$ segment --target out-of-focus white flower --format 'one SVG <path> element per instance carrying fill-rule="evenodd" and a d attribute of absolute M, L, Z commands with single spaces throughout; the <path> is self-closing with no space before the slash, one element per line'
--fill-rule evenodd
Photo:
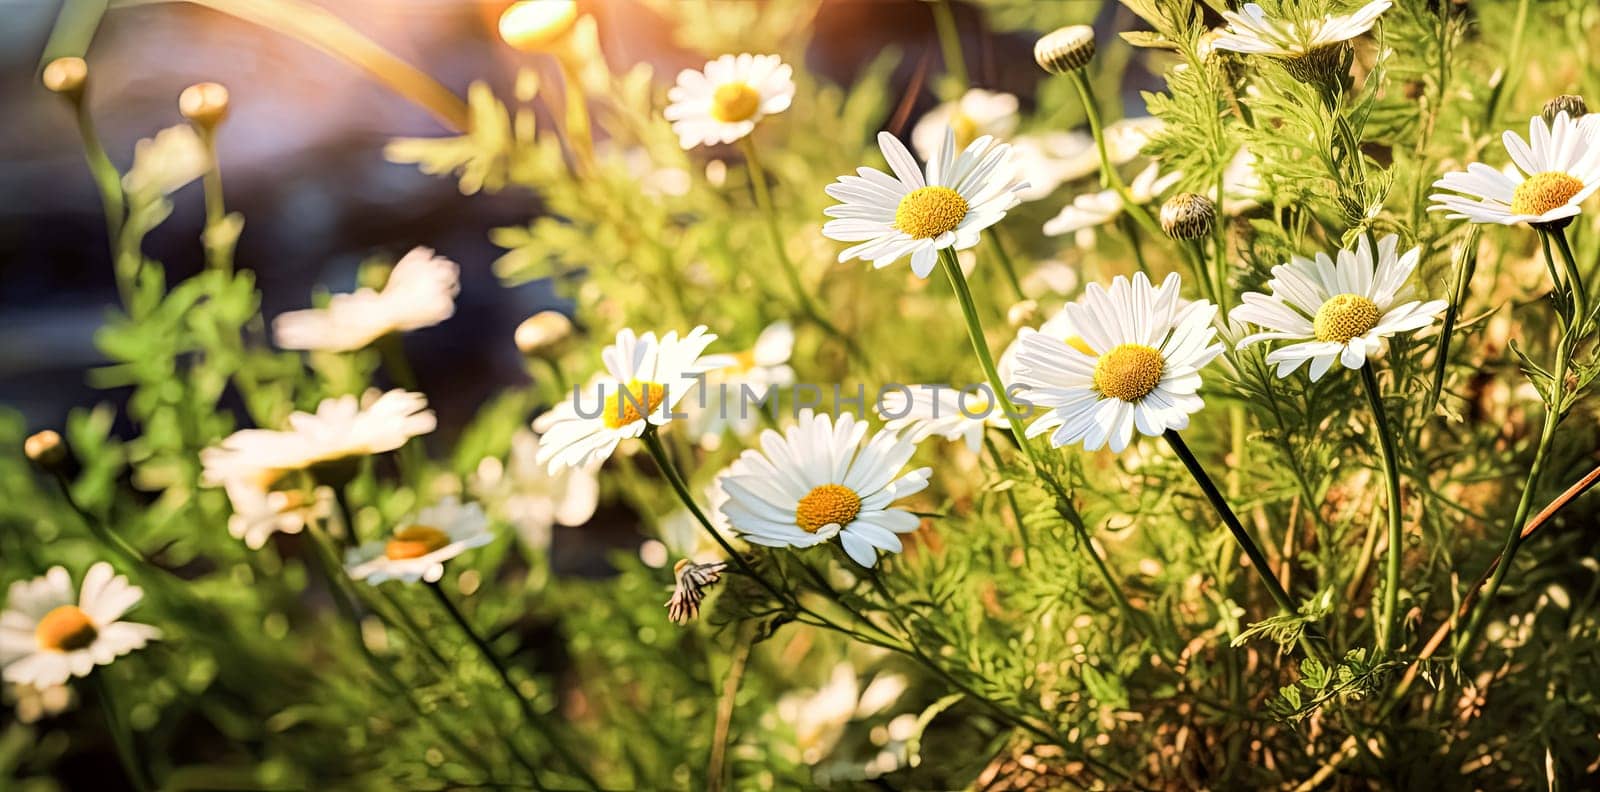
<path fill-rule="evenodd" d="M 817 764 L 836 746 L 845 728 L 851 721 L 876 715 L 894 705 L 907 687 L 905 677 L 894 674 L 879 674 L 863 692 L 860 688 L 855 669 L 847 662 L 840 662 L 833 670 L 827 683 L 819 689 L 808 693 L 789 693 L 780 698 L 777 707 L 779 717 L 793 728 L 802 760 L 810 764 Z"/>
<path fill-rule="evenodd" d="M 1019 135 L 1012 141 L 1013 153 L 1019 170 L 1028 180 L 1027 187 L 1017 192 L 1018 197 L 1025 201 L 1043 198 L 1051 194 L 1062 184 L 1086 177 L 1097 172 L 1099 168 L 1099 158 L 1092 137 L 1082 131 Z"/>
<path fill-rule="evenodd" d="M 1236 216 L 1256 207 L 1267 197 L 1265 189 L 1256 168 L 1256 158 L 1246 147 L 1241 146 L 1223 172 L 1223 194 L 1221 205 L 1224 215 Z"/>
<path fill-rule="evenodd" d="M 31 684 L 11 684 L 7 686 L 8 698 L 13 702 L 17 720 L 21 723 L 29 724 L 58 715 L 68 710 L 75 703 L 75 697 L 70 686 L 64 684 L 42 687 L 37 687 Z"/>
<path fill-rule="evenodd" d="M 913 128 L 911 135 L 912 148 L 920 159 L 926 161 L 936 156 L 948 128 L 953 132 L 957 149 L 964 149 L 981 136 L 989 136 L 1005 142 L 1015 131 L 1019 121 L 1017 96 L 1010 94 L 971 88 L 957 100 L 942 103 L 923 115 Z"/>
<path fill-rule="evenodd" d="M 133 164 L 123 178 L 123 187 L 129 194 L 171 194 L 199 177 L 209 168 L 209 159 L 205 147 L 193 127 L 187 123 L 160 130 L 153 138 L 140 139 L 135 145 Z"/>
<path fill-rule="evenodd" d="M 953 130 L 947 129 L 938 155 L 927 162 L 925 174 L 902 143 L 888 132 L 879 132 L 878 144 L 895 176 L 867 167 L 858 168 L 858 175 L 844 175 L 825 189 L 829 195 L 843 203 L 828 208 L 825 213 L 831 218 L 823 227 L 824 236 L 839 241 L 857 243 L 841 252 L 837 260 L 861 259 L 880 269 L 910 255 L 912 272 L 925 279 L 935 265 L 939 249 L 963 250 L 977 246 L 982 231 L 1000 221 L 1019 201 L 1017 194 L 1028 182 L 1019 174 L 1009 144 L 996 144 L 992 138 L 984 135 L 958 153 Z"/>
<path fill-rule="evenodd" d="M 379 395 L 374 389 L 358 401 L 353 395 L 324 399 L 314 413 L 294 412 L 289 417 L 287 430 L 248 429 L 238 431 L 201 452 L 202 480 L 207 486 L 224 486 L 232 482 L 243 482 L 265 491 L 286 472 L 318 467 L 398 449 L 412 437 L 432 432 L 437 421 L 422 394 L 395 389 Z"/>
<path fill-rule="evenodd" d="M 1151 116 L 1139 116 L 1121 119 L 1105 126 L 1103 133 L 1106 140 L 1107 155 L 1115 166 L 1130 162 L 1141 155 L 1143 148 L 1150 139 L 1164 128 L 1164 123 L 1161 119 Z"/>
<path fill-rule="evenodd" d="M 469 487 L 476 497 L 514 528 L 520 540 L 530 547 L 540 550 L 549 546 L 553 525 L 575 527 L 587 523 L 595 513 L 599 498 L 598 465 L 562 469 L 553 473 L 537 461 L 540 445 L 539 436 L 525 427 L 513 433 L 508 461 L 503 463 L 498 457 L 485 457 L 469 481 Z"/>
<path fill-rule="evenodd" d="M 554 472 L 563 467 L 586 467 L 606 460 L 623 440 L 641 437 L 648 428 L 670 424 L 679 402 L 700 383 L 700 376 L 733 363 L 727 355 L 704 355 L 705 348 L 718 337 L 701 325 L 680 339 L 675 330 L 658 339 L 652 331 L 641 336 L 626 328 L 619 331 L 615 342 L 601 352 L 608 373 L 537 419 L 533 428 L 543 434 L 536 459 Z"/>
<path fill-rule="evenodd" d="M 795 91 L 791 68 L 776 55 L 753 55 L 747 53 L 736 56 L 729 54 L 708 62 L 703 70 L 685 69 L 679 73 L 676 84 L 669 92 L 670 103 L 663 115 L 670 121 L 683 149 L 734 142 L 748 135 L 763 117 L 782 112 L 790 107 Z"/>
<path fill-rule="evenodd" d="M 1116 190 L 1106 190 L 1101 192 L 1079 195 L 1043 226 L 1043 231 L 1048 237 L 1075 233 L 1078 246 L 1087 247 L 1094 243 L 1094 228 L 1115 221 L 1125 210 L 1124 200 Z M 1151 163 L 1126 186 L 1131 196 L 1141 206 L 1154 201 L 1180 178 L 1181 173 L 1160 174 L 1156 163 Z"/>
<path fill-rule="evenodd" d="M 105 665 L 161 636 L 156 627 L 120 620 L 124 614 L 142 599 L 142 590 L 114 572 L 110 564 L 101 561 L 90 567 L 75 598 L 70 574 L 58 565 L 39 578 L 12 583 L 8 591 L 6 610 L 0 614 L 0 660 L 5 681 L 42 688 L 60 685 L 73 677 L 85 677 L 98 665 Z"/>
<path fill-rule="evenodd" d="M 363 348 L 390 333 L 405 332 L 435 325 L 451 317 L 455 309 L 454 298 L 459 292 L 459 267 L 449 259 L 435 255 L 432 249 L 419 247 L 407 253 L 394 267 L 382 291 L 364 288 L 351 293 L 334 295 L 326 307 L 285 312 L 273 321 L 274 336 L 278 346 L 287 349 L 334 351 L 349 351 Z"/>
<path fill-rule="evenodd" d="M 334 495 L 332 489 L 318 486 L 309 500 L 302 492 L 293 490 L 283 491 L 266 490 L 242 479 L 223 482 L 233 510 L 228 523 L 229 533 L 252 550 L 261 548 L 273 533 L 297 534 L 312 520 L 325 519 L 331 515 Z"/>
<path fill-rule="evenodd" d="M 346 564 L 350 576 L 376 585 L 390 579 L 411 583 L 419 581 L 435 582 L 441 579 L 445 562 L 470 549 L 485 545 L 493 539 L 482 507 L 475 503 L 463 505 L 455 497 L 447 497 L 435 505 L 422 510 L 413 518 L 398 525 L 389 539 L 367 543 L 347 551 Z"/>
<path fill-rule="evenodd" d="M 691 412 L 690 424 L 702 447 L 712 451 L 719 447 L 725 433 L 731 430 L 738 438 L 750 435 L 759 423 L 762 407 L 759 403 L 770 387 L 781 387 L 794 383 L 794 371 L 788 364 L 793 351 L 794 335 L 790 322 L 780 321 L 765 327 L 752 348 L 733 355 L 732 365 L 709 372 Z"/>
<path fill-rule="evenodd" d="M 885 429 L 897 432 L 907 429 L 906 439 L 915 444 L 933 435 L 952 441 L 961 439 L 974 454 L 981 451 L 986 427 L 1003 427 L 1007 425 L 1004 409 L 990 398 L 991 392 L 987 386 L 964 391 L 947 385 L 917 385 L 888 391 L 879 405 L 880 416 L 886 420 Z M 1001 372 L 1003 382 L 1008 372 Z"/>
<path fill-rule="evenodd" d="M 641 146 L 617 147 L 606 141 L 597 146 L 599 156 L 603 159 L 609 157 L 619 160 L 626 171 L 635 180 L 644 195 L 678 197 L 687 194 L 692 185 L 692 177 L 685 168 L 674 165 L 659 165 L 648 150 Z"/>
<path fill-rule="evenodd" d="M 1064 296 L 1070 295 L 1075 292 L 1079 284 L 1079 275 L 1075 268 L 1060 260 L 1052 259 L 1038 264 L 1021 279 L 1025 292 L 1031 294 L 1043 293 Z"/>

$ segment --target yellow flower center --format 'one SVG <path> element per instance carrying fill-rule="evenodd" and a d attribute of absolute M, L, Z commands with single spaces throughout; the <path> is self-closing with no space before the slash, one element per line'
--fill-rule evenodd
<path fill-rule="evenodd" d="M 603 405 L 602 420 L 608 428 L 617 429 L 640 420 L 657 409 L 665 398 L 666 388 L 658 383 L 634 380 L 607 396 Z"/>
<path fill-rule="evenodd" d="M 1356 294 L 1346 293 L 1332 297 L 1320 307 L 1314 318 L 1314 332 L 1318 341 L 1344 343 L 1371 330 L 1380 318 L 1379 308 L 1369 299 Z"/>
<path fill-rule="evenodd" d="M 443 531 L 435 527 L 424 525 L 410 525 L 397 530 L 387 543 L 384 552 L 386 558 L 393 560 L 414 559 L 443 548 L 450 543 L 450 537 Z"/>
<path fill-rule="evenodd" d="M 1105 396 L 1131 402 L 1139 401 L 1150 393 L 1159 385 L 1164 369 L 1164 358 L 1156 349 L 1140 344 L 1122 344 L 1113 348 L 1098 359 L 1093 375 L 1094 388 Z"/>
<path fill-rule="evenodd" d="M 760 95 L 752 86 L 743 82 L 735 81 L 720 85 L 716 89 L 712 98 L 711 115 L 715 120 L 725 123 L 733 123 L 747 120 L 754 116 L 760 105 Z"/>
<path fill-rule="evenodd" d="M 1090 347 L 1081 335 L 1074 335 L 1063 339 L 1068 346 L 1073 348 L 1092 358 L 1097 357 L 1097 353 Z"/>
<path fill-rule="evenodd" d="M 46 651 L 69 652 L 84 648 L 92 644 L 98 633 L 96 626 L 84 611 L 75 605 L 61 605 L 48 612 L 37 624 L 35 632 L 37 645 Z"/>
<path fill-rule="evenodd" d="M 1547 171 L 1530 176 L 1515 188 L 1510 210 L 1517 215 L 1540 215 L 1563 206 L 1584 188 L 1583 183 L 1576 178 L 1558 171 Z"/>
<path fill-rule="evenodd" d="M 953 115 L 950 121 L 957 150 L 965 149 L 978 136 L 978 122 L 969 115 L 958 109 Z"/>
<path fill-rule="evenodd" d="M 851 523 L 861 512 L 862 501 L 858 494 L 849 488 L 836 484 L 826 484 L 814 488 L 798 502 L 795 513 L 796 525 L 813 534 L 828 525 L 834 524 L 844 527 Z"/>
<path fill-rule="evenodd" d="M 967 214 L 969 206 L 965 198 L 951 188 L 940 186 L 925 186 L 912 191 L 901 200 L 896 211 L 894 227 L 915 238 L 924 239 L 937 237 L 954 229 Z"/>

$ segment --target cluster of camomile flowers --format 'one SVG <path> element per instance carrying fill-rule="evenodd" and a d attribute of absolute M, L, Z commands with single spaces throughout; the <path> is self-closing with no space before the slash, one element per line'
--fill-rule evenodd
<path fill-rule="evenodd" d="M 723 558 L 684 558 L 668 608 L 674 621 L 687 621 L 725 570 L 755 574 L 731 540 L 777 548 L 813 548 L 835 541 L 852 562 L 871 569 L 923 521 L 904 501 L 928 487 L 932 470 L 909 465 L 920 442 L 936 436 L 979 450 L 987 430 L 1010 428 L 1026 453 L 1029 438 L 1047 436 L 1050 447 L 1122 452 L 1140 436 L 1163 436 L 1173 443 L 1204 404 L 1202 371 L 1226 350 L 1264 343 L 1279 377 L 1372 366 L 1390 337 L 1425 330 L 1446 307 L 1445 301 L 1422 299 L 1413 278 L 1422 254 L 1394 236 L 1361 235 L 1354 247 L 1291 259 L 1274 267 L 1265 292 L 1244 294 L 1225 319 L 1211 301 L 1185 298 L 1181 275 L 1116 277 L 1107 285 L 1093 283 L 1037 328 L 1024 327 L 994 365 L 973 311 L 966 318 L 988 381 L 980 399 L 916 389 L 878 405 L 887 423 L 875 431 L 864 418 L 802 411 L 785 428 L 764 430 L 715 480 L 705 515 L 659 440 L 659 433 L 681 423 L 709 448 L 729 433 L 748 439 L 756 424 L 708 417 L 697 387 L 792 382 L 793 329 L 784 321 L 767 328 L 752 350 L 712 353 L 717 336 L 702 325 L 685 333 L 621 330 L 599 356 L 604 370 L 514 438 L 512 465 L 481 465 L 468 493 L 501 502 L 497 509 L 453 496 L 422 506 L 378 536 L 361 541 L 340 503 L 340 490 L 370 457 L 400 451 L 437 427 L 425 396 L 407 388 L 337 396 L 288 417 L 281 427 L 238 430 L 201 454 L 204 484 L 224 490 L 234 509 L 227 529 L 250 548 L 311 527 L 344 547 L 343 572 L 354 580 L 437 583 L 449 561 L 492 540 L 491 517 L 516 522 L 523 535 L 547 535 L 551 524 L 581 525 L 595 513 L 599 468 L 625 443 L 642 442 Z M 885 131 L 877 139 L 888 172 L 865 165 L 829 184 L 824 237 L 846 244 L 837 257 L 883 268 L 905 260 L 920 279 L 942 264 L 963 299 L 968 289 L 954 254 L 973 248 L 1023 200 L 1041 200 L 1071 180 L 1133 161 L 1158 121 L 1140 118 L 1098 129 L 1099 141 L 1077 133 L 1017 135 L 1016 98 L 975 89 L 924 118 L 910 136 L 921 158 Z M 121 620 L 143 593 L 101 561 L 88 569 L 75 596 L 66 569 L 12 585 L 0 623 L 0 659 L 6 680 L 47 689 L 159 638 L 159 629 Z M 1548 116 L 1531 119 L 1528 139 L 1506 132 L 1507 169 L 1476 163 L 1440 179 L 1433 209 L 1468 221 L 1559 229 L 1600 186 L 1600 124 L 1572 97 Z M 394 265 L 383 288 L 336 295 L 324 306 L 280 315 L 273 325 L 278 347 L 318 353 L 342 353 L 374 347 L 453 316 L 460 275 L 454 262 L 418 247 Z M 756 127 L 789 109 L 795 92 L 791 68 L 775 55 L 725 55 L 679 75 L 664 114 L 684 149 L 748 141 Z M 1229 25 L 1211 45 L 1321 73 L 1391 5 L 1377 0 L 1350 15 L 1295 25 L 1267 17 L 1254 3 L 1226 15 Z M 1160 208 L 1161 228 L 1185 242 L 1212 234 L 1218 210 L 1233 211 L 1254 198 L 1247 152 L 1217 195 L 1173 195 Z M 1046 71 L 1076 76 L 1094 54 L 1094 31 L 1078 25 L 1042 37 L 1035 54 Z M 1076 198 L 1044 230 L 1069 234 L 1107 221 L 1126 208 L 1123 190 Z M 567 318 L 546 312 L 517 329 L 517 345 L 530 354 L 548 354 L 573 333 Z M 1130 195 L 1155 202 L 1171 182 L 1152 161 Z M 1027 426 L 1007 419 L 1026 406 Z"/>

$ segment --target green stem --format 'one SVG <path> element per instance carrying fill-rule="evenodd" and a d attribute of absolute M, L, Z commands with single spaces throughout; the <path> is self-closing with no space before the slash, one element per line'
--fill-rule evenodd
<path fill-rule="evenodd" d="M 566 102 L 566 114 L 564 128 L 569 143 L 579 164 L 580 176 L 591 176 L 595 171 L 595 158 L 590 116 L 579 70 L 569 54 L 563 53 L 556 56 L 563 79 Z"/>
<path fill-rule="evenodd" d="M 69 507 L 76 512 L 89 530 L 97 539 L 135 568 L 149 567 L 171 575 L 171 571 L 149 562 L 140 551 L 123 537 L 113 531 L 103 522 L 80 504 L 71 491 L 71 484 L 60 471 L 53 471 L 52 475 Z"/>
<path fill-rule="evenodd" d="M 1159 238 L 1164 235 L 1156 222 L 1140 204 L 1136 202 L 1117 172 L 1109 155 L 1099 110 L 1086 74 L 1081 69 L 1073 72 L 1071 76 L 1080 96 L 1101 163 L 1101 186 L 1114 190 L 1123 200 L 1125 212 L 1135 220 L 1153 238 Z"/>
<path fill-rule="evenodd" d="M 1563 261 L 1569 287 L 1574 299 L 1575 311 L 1574 325 L 1578 328 L 1577 333 L 1581 334 L 1583 324 L 1589 319 L 1589 309 L 1587 289 L 1576 261 L 1564 228 L 1556 228 L 1546 234 L 1554 239 Z"/>
<path fill-rule="evenodd" d="M 1478 244 L 1482 226 L 1473 225 L 1461 246 L 1452 291 L 1453 296 L 1442 319 L 1440 336 L 1436 356 L 1432 383 L 1423 413 L 1425 419 L 1434 415 L 1444 386 L 1452 337 L 1459 313 L 1469 295 L 1471 281 L 1476 268 Z"/>
<path fill-rule="evenodd" d="M 1013 260 L 1005 246 L 1001 237 L 996 228 L 990 228 L 986 234 L 1001 264 L 1001 268 L 1014 295 L 1019 302 L 1027 299 L 1016 270 Z"/>
<path fill-rule="evenodd" d="M 229 264 L 228 251 L 217 244 L 214 238 L 224 221 L 226 213 L 220 166 L 216 149 L 216 136 L 214 127 L 195 123 L 195 129 L 203 144 L 207 159 L 207 167 L 202 177 L 206 218 L 202 240 L 209 266 L 219 270 L 226 270 Z"/>
<path fill-rule="evenodd" d="M 740 140 L 756 202 L 764 218 L 770 240 L 798 307 L 805 317 L 843 345 L 848 353 L 860 363 L 871 368 L 870 360 L 854 338 L 844 333 L 818 309 L 806 288 L 795 263 L 789 255 L 778 221 L 777 213 L 767 183 L 766 175 L 752 138 L 748 135 Z"/>
<path fill-rule="evenodd" d="M 960 41 L 959 32 L 949 0 L 936 0 L 931 4 L 936 31 L 947 72 L 958 86 L 959 91 L 964 93 L 970 84 L 966 68 L 964 54 Z"/>
<path fill-rule="evenodd" d="M 124 274 L 120 265 L 121 233 L 126 211 L 126 201 L 119 172 L 108 156 L 99 139 L 86 99 L 80 94 L 69 98 L 75 117 L 87 164 L 101 198 L 106 223 L 111 261 L 124 304 L 131 305 L 133 285 Z"/>
<path fill-rule="evenodd" d="M 1393 432 L 1390 427 L 1371 360 L 1361 367 L 1361 376 L 1366 396 L 1374 418 L 1374 429 L 1377 433 L 1385 474 L 1388 502 L 1388 548 L 1386 554 L 1386 570 L 1380 621 L 1381 633 L 1379 637 L 1381 650 L 1386 655 L 1391 654 L 1396 646 L 1400 620 L 1399 607 L 1399 592 L 1403 554 L 1403 509 L 1398 459 Z"/>
<path fill-rule="evenodd" d="M 144 792 L 150 788 L 138 759 L 133 736 L 122 718 L 111 691 L 111 685 L 107 683 L 102 670 L 97 670 L 89 675 L 89 680 L 100 700 L 119 760 L 131 785 L 140 792 Z"/>
<path fill-rule="evenodd" d="M 1465 658 L 1479 638 L 1485 626 L 1485 618 L 1523 540 L 1522 530 L 1534 501 L 1549 451 L 1564 413 L 1562 406 L 1565 394 L 1565 381 L 1569 364 L 1570 346 L 1566 337 L 1558 341 L 1557 360 L 1551 387 L 1551 401 L 1555 404 L 1547 410 L 1544 426 L 1513 518 L 1509 526 L 1498 564 L 1470 617 L 1456 653 L 1458 657 Z"/>
<path fill-rule="evenodd" d="M 541 733 L 550 744 L 552 748 L 583 782 L 589 789 L 600 789 L 600 786 L 586 768 L 557 736 L 553 728 L 534 711 L 530 703 L 520 692 L 507 667 L 444 592 L 437 582 L 428 582 L 427 586 L 444 609 L 473 644 L 484 660 L 494 668 L 507 691 L 515 699 L 527 723 Z"/>
<path fill-rule="evenodd" d="M 1277 578 L 1264 554 L 1227 503 L 1225 498 L 1177 431 L 1168 429 L 1163 436 L 1183 463 L 1246 555 L 1282 613 L 1286 615 L 1295 615 L 1297 611 L 1294 603 Z M 1302 645 L 1308 653 L 1326 659 L 1322 651 L 1302 633 Z"/>
<path fill-rule="evenodd" d="M 1023 555 L 1023 563 L 1026 567 L 1030 554 L 1030 538 L 1024 522 L 1024 514 L 1020 507 L 1016 496 L 1014 487 L 1008 487 L 1005 491 L 1009 506 L 1016 524 L 1019 542 Z M 986 430 L 983 437 L 985 446 L 991 457 L 997 471 L 1003 471 L 1003 459 L 999 449 Z"/>

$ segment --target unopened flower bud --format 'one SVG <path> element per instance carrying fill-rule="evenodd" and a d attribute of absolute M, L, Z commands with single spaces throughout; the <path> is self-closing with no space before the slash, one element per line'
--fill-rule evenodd
<path fill-rule="evenodd" d="M 45 66 L 42 75 L 42 82 L 47 89 L 55 93 L 73 96 L 80 94 L 87 79 L 88 71 L 86 61 L 79 57 L 61 57 L 53 60 Z"/>
<path fill-rule="evenodd" d="M 67 449 L 60 435 L 55 430 L 43 430 L 27 437 L 24 444 L 24 451 L 27 458 L 41 469 L 48 471 L 56 471 L 62 469 L 67 462 Z"/>
<path fill-rule="evenodd" d="M 513 3 L 502 13 L 498 25 L 500 36 L 509 46 L 524 52 L 546 52 L 556 49 L 573 27 L 578 17 L 576 0 L 525 0 Z"/>
<path fill-rule="evenodd" d="M 1045 71 L 1057 74 L 1064 74 L 1083 69 L 1095 55 L 1096 45 L 1094 29 L 1086 25 L 1073 25 L 1060 28 L 1040 38 L 1036 43 L 1034 51 L 1036 61 Z"/>
<path fill-rule="evenodd" d="M 525 355 L 532 357 L 552 357 L 573 332 L 572 322 L 560 312 L 547 310 L 538 313 L 523 321 L 517 328 L 514 334 L 514 340 L 519 350 Z"/>
<path fill-rule="evenodd" d="M 213 82 L 202 82 L 190 86 L 183 91 L 179 98 L 179 108 L 182 115 L 196 125 L 208 129 L 213 129 L 225 119 L 229 110 L 229 92 L 223 85 Z"/>
<path fill-rule="evenodd" d="M 1162 206 L 1160 212 L 1160 223 L 1163 230 L 1168 236 L 1176 240 L 1193 240 L 1203 238 L 1210 234 L 1214 226 L 1216 212 L 1214 203 L 1208 197 L 1194 193 L 1181 193 L 1167 200 Z"/>
<path fill-rule="evenodd" d="M 1584 99 L 1577 95 L 1560 95 L 1547 102 L 1543 107 L 1542 114 L 1546 122 L 1553 124 L 1556 118 L 1560 113 L 1565 112 L 1572 120 L 1576 120 L 1588 114 L 1589 110 Z"/>
<path fill-rule="evenodd" d="M 1347 68 L 1345 60 L 1352 50 L 1347 43 L 1341 42 L 1316 47 L 1300 55 L 1289 57 L 1281 57 L 1277 59 L 1296 80 L 1309 85 L 1327 85 L 1335 83 L 1342 72 Z"/>
<path fill-rule="evenodd" d="M 1026 326 L 1032 326 L 1038 314 L 1038 303 L 1030 299 L 1017 302 L 1010 307 L 1007 316 L 1008 324 L 1013 328 L 1020 328 Z"/>

